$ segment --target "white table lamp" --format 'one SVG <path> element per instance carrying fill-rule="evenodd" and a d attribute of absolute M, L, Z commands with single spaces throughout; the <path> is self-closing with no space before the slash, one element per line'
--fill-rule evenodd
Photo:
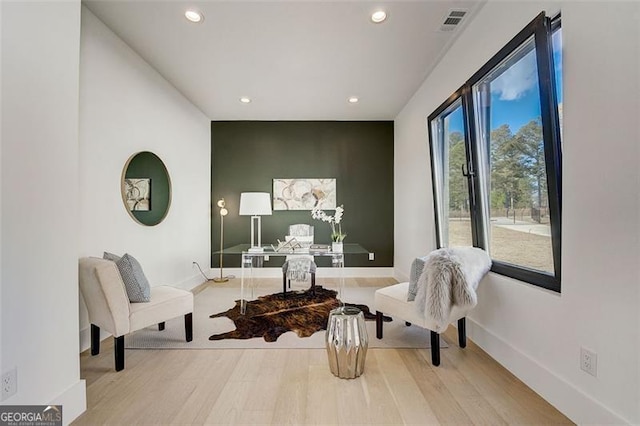
<path fill-rule="evenodd" d="M 239 212 L 239 215 L 246 215 L 251 216 L 251 245 L 250 252 L 259 252 L 263 251 L 261 240 L 261 215 L 272 215 L 271 202 L 271 193 L 249 192 L 241 193 Z M 257 221 L 257 230 L 255 225 Z M 257 239 L 256 236 L 256 229 L 257 231 Z"/>

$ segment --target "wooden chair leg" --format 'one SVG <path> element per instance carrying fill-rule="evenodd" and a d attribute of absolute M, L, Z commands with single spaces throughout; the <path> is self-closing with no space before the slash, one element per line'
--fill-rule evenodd
<path fill-rule="evenodd" d="M 432 364 L 435 366 L 439 366 L 440 364 L 440 349 L 439 334 L 433 331 L 430 331 L 431 345 Z"/>
<path fill-rule="evenodd" d="M 125 348 L 124 335 L 122 336 L 114 338 L 114 343 L 115 365 L 115 370 L 120 371 L 124 369 L 125 365 Z"/>
<path fill-rule="evenodd" d="M 165 329 L 165 322 L 162 322 L 158 324 L 158 327 L 159 331 L 164 331 Z"/>
<path fill-rule="evenodd" d="M 377 339 L 382 339 L 383 337 L 383 313 L 379 311 L 376 311 L 376 335 Z"/>
<path fill-rule="evenodd" d="M 190 343 L 193 339 L 193 322 L 192 313 L 187 313 L 189 314 L 185 314 L 184 318 L 185 324 L 185 329 L 186 341 Z"/>
<path fill-rule="evenodd" d="M 91 355 L 98 355 L 100 351 L 100 329 L 97 325 L 91 324 Z"/>
<path fill-rule="evenodd" d="M 462 349 L 466 347 L 466 321 L 464 317 L 458 320 L 458 329 L 459 345 Z"/>

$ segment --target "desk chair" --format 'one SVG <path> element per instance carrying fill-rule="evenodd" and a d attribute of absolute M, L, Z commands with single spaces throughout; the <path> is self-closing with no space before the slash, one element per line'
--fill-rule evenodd
<path fill-rule="evenodd" d="M 298 281 L 305 281 L 310 274 L 311 279 L 311 290 L 313 295 L 315 295 L 315 283 L 317 267 L 312 256 L 308 255 L 293 255 L 287 257 L 282 267 L 283 275 L 283 294 L 286 298 L 287 287 L 291 288 L 291 280 Z M 306 224 L 295 224 L 289 226 L 289 235 L 285 236 L 287 241 L 293 238 L 305 248 L 308 248 L 314 241 L 314 226 Z"/>

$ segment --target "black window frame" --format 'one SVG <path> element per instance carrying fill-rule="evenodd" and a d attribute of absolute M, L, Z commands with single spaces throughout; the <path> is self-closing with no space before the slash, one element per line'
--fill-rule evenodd
<path fill-rule="evenodd" d="M 517 49 L 533 37 L 536 55 L 541 116 L 551 233 L 551 241 L 554 272 L 550 273 L 493 259 L 492 271 L 496 273 L 539 286 L 557 292 L 561 292 L 561 228 L 562 194 L 562 162 L 561 139 L 557 103 L 552 38 L 553 33 L 561 26 L 559 14 L 552 19 L 546 16 L 545 12 L 541 12 L 500 50 L 428 117 L 427 123 L 429 138 L 437 247 L 443 248 L 439 213 L 438 188 L 436 189 L 434 143 L 432 131 L 432 122 L 436 119 L 454 103 L 461 99 L 465 134 L 465 148 L 467 156 L 468 183 L 471 215 L 471 228 L 473 245 L 487 250 L 488 242 L 485 221 L 482 205 L 481 182 L 479 174 L 480 146 L 476 129 L 475 112 L 472 88 Z"/>

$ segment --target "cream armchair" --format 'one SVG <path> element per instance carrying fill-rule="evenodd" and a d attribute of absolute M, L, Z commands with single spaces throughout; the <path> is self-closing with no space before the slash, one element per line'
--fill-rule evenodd
<path fill-rule="evenodd" d="M 79 259 L 79 281 L 81 293 L 87 307 L 91 328 L 91 355 L 98 355 L 100 348 L 100 327 L 114 335 L 115 370 L 120 371 L 124 369 L 124 335 L 154 324 L 159 324 L 159 329 L 163 330 L 165 321 L 184 314 L 186 341 L 192 341 L 192 330 L 193 294 L 188 291 L 168 286 L 151 287 L 151 301 L 141 303 L 130 303 L 119 271 L 115 263 L 104 259 L 90 257 Z"/>
<path fill-rule="evenodd" d="M 383 339 L 383 314 L 405 321 L 407 326 L 414 324 L 430 331 L 432 364 L 437 367 L 440 363 L 439 334 L 445 331 L 450 323 L 457 321 L 459 346 L 462 348 L 466 347 L 466 315 L 477 303 L 476 290 L 479 283 L 491 267 L 491 259 L 484 250 L 472 247 L 455 247 L 436 250 L 425 257 L 414 260 L 411 270 L 411 282 L 405 282 L 378 289 L 374 296 L 374 304 L 376 311 L 376 335 L 378 339 Z"/>

